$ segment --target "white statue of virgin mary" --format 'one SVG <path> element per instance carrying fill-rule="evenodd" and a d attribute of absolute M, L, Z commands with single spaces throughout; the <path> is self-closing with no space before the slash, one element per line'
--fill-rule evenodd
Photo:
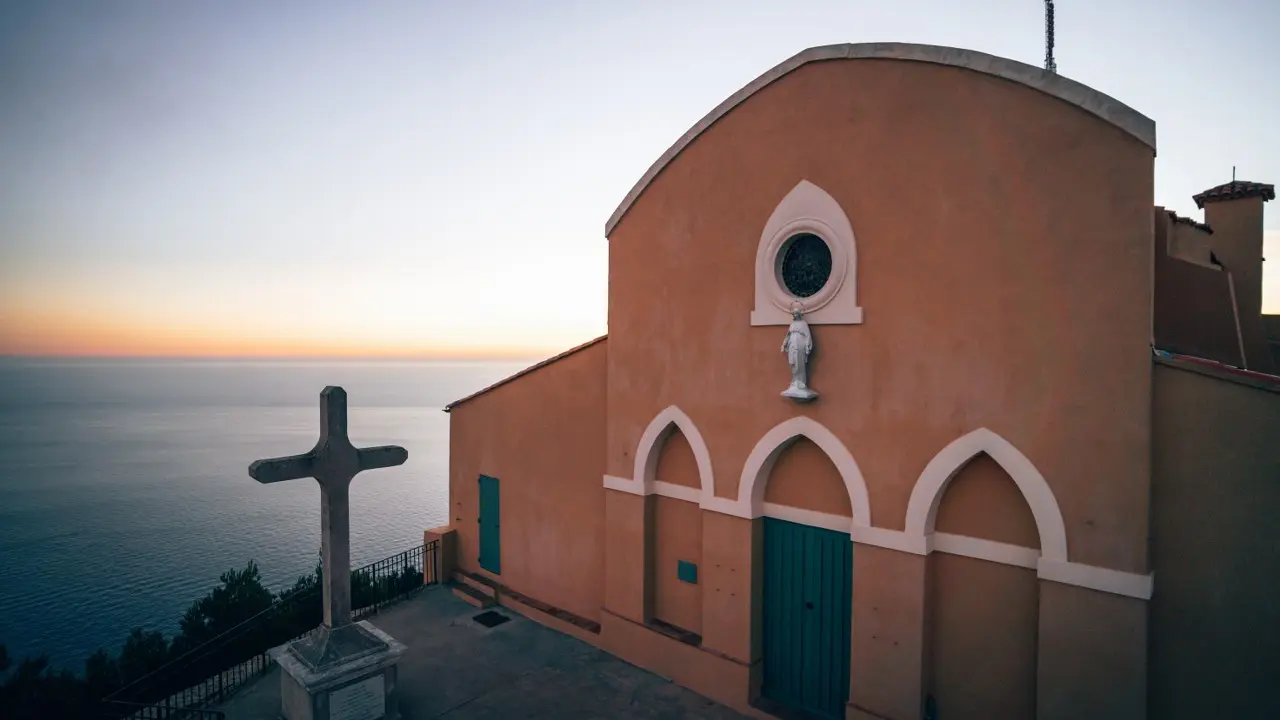
<path fill-rule="evenodd" d="M 780 394 L 800 402 L 808 402 L 818 397 L 818 393 L 807 386 L 807 368 L 810 355 L 814 348 L 813 338 L 809 325 L 803 318 L 803 311 L 797 303 L 792 308 L 792 319 L 781 349 L 786 354 L 791 373 L 791 382 L 789 387 Z"/>

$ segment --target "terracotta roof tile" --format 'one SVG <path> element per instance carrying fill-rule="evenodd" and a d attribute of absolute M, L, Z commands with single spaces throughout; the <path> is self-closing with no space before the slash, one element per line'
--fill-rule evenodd
<path fill-rule="evenodd" d="M 1203 209 L 1205 203 L 1253 197 L 1261 197 L 1264 202 L 1276 199 L 1274 185 L 1245 181 L 1233 181 L 1209 189 L 1192 197 L 1198 207 Z"/>
<path fill-rule="evenodd" d="M 1213 234 L 1212 228 L 1208 225 L 1194 220 L 1190 218 L 1179 216 L 1173 211 L 1166 211 L 1172 222 L 1191 226 L 1201 230 L 1209 234 Z"/>
<path fill-rule="evenodd" d="M 1280 376 L 1245 369 L 1221 362 L 1169 351 L 1153 346 L 1153 354 L 1158 362 L 1187 369 L 1197 368 L 1206 371 L 1203 373 L 1225 380 L 1234 381 L 1280 394 Z"/>

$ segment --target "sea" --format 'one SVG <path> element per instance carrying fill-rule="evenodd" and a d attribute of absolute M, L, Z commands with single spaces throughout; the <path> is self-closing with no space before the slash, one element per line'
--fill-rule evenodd
<path fill-rule="evenodd" d="M 266 587 L 279 590 L 315 568 L 320 546 L 320 492 L 310 478 L 262 486 L 246 472 L 252 460 L 306 452 L 315 444 L 319 430 L 319 395 L 327 384 L 347 390 L 350 437 L 357 446 L 393 444 L 407 448 L 409 460 L 402 466 L 361 473 L 350 486 L 352 567 L 382 559 L 421 543 L 423 529 L 447 523 L 449 427 L 443 406 L 528 366 L 528 362 L 395 361 L 101 360 L 0 358 L 0 641 L 13 659 L 46 654 L 54 666 L 80 672 L 85 658 L 100 647 L 117 654 L 128 632 L 137 627 L 173 635 L 186 608 L 218 584 L 221 573 L 257 562 Z"/>

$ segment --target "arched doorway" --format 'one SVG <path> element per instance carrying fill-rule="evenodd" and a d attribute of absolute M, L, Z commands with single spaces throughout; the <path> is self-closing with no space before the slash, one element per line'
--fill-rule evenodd
<path fill-rule="evenodd" d="M 744 475 L 743 497 L 752 498 L 753 512 L 762 516 L 761 595 L 761 703 L 765 709 L 800 711 L 811 717 L 843 718 L 849 693 L 852 616 L 853 548 L 850 536 L 854 513 L 851 485 L 863 486 L 861 476 L 845 477 L 857 467 L 839 442 L 812 419 L 798 418 L 774 430 L 756 446 Z"/>

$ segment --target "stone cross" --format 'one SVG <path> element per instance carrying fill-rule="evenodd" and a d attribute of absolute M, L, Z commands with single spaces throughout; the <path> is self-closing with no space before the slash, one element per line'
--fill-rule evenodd
<path fill-rule="evenodd" d="M 321 502 L 324 626 L 332 630 L 350 624 L 351 614 L 349 503 L 349 485 L 354 476 L 361 471 L 402 465 L 407 459 L 407 451 L 398 445 L 356 449 L 348 439 L 347 398 L 342 387 L 328 386 L 320 394 L 320 437 L 314 448 L 306 454 L 254 461 L 249 467 L 249 476 L 263 484 L 310 477 L 319 481 L 322 497 Z"/>

